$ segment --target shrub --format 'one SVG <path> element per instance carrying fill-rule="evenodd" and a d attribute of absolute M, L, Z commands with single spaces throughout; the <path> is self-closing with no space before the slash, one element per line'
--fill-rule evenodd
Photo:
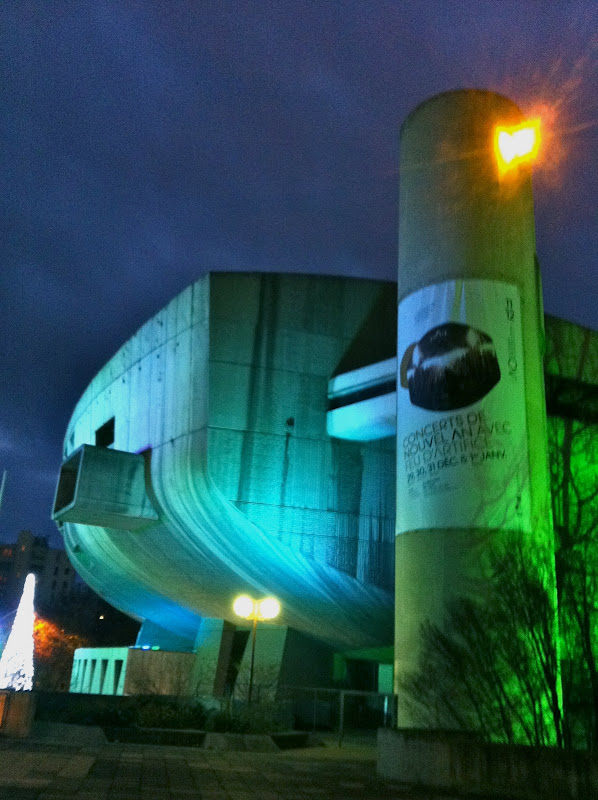
<path fill-rule="evenodd" d="M 140 698 L 134 713 L 134 724 L 140 727 L 148 727 L 179 729 L 203 729 L 206 721 L 206 711 L 202 704 L 196 701 L 168 697 L 154 696 Z"/>
<path fill-rule="evenodd" d="M 216 710 L 208 714 L 205 723 L 205 730 L 216 732 L 252 733 L 270 733 L 293 729 L 293 717 L 289 705 L 278 703 L 258 703 L 249 705 L 235 706 Z"/>

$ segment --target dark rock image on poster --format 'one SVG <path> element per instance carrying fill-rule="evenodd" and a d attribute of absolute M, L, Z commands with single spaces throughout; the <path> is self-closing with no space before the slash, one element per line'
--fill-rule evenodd
<path fill-rule="evenodd" d="M 401 299 L 398 306 L 397 425 L 397 533 L 440 528 L 503 528 L 531 531 L 530 476 L 526 418 L 521 303 L 518 287 L 501 281 L 474 278 L 449 280 L 423 287 Z"/>
<path fill-rule="evenodd" d="M 490 392 L 500 380 L 501 374 L 494 344 L 489 334 L 468 325 L 455 322 L 448 322 L 429 329 L 418 341 L 407 347 L 401 360 L 400 373 L 401 386 L 408 389 L 410 401 L 414 406 L 433 411 L 450 411 L 466 407 L 478 401 Z"/>

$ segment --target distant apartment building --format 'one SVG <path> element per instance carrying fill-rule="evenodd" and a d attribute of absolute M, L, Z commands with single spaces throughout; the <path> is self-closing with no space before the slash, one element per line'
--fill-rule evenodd
<path fill-rule="evenodd" d="M 64 550 L 51 548 L 45 537 L 35 536 L 30 530 L 24 530 L 19 533 L 16 544 L 0 544 L 0 604 L 6 613 L 11 610 L 18 602 L 27 574 L 32 573 L 36 574 L 36 603 L 45 606 L 61 605 L 70 598 L 75 588 L 74 584 L 76 573 Z"/>

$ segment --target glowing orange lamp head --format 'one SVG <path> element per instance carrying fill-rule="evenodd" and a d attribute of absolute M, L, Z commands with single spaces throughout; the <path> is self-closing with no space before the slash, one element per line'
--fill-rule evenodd
<path fill-rule="evenodd" d="M 497 126 L 495 130 L 494 147 L 498 163 L 499 172 L 501 176 L 506 172 L 521 163 L 533 160 L 537 155 L 540 143 L 540 119 L 526 121 L 518 125 L 509 127 Z"/>

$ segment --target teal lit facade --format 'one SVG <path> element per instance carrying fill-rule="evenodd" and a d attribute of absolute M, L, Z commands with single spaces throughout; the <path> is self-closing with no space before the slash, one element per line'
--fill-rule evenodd
<path fill-rule="evenodd" d="M 247 626 L 233 616 L 232 603 L 237 594 L 276 595 L 282 603 L 282 618 L 259 627 L 257 655 L 259 670 L 276 662 L 280 681 L 321 686 L 348 676 L 333 665 L 332 652 L 343 652 L 348 660 L 378 662 L 387 671 L 392 660 L 394 567 L 397 284 L 316 276 L 220 273 L 203 276 L 144 325 L 98 373 L 75 408 L 67 430 L 54 512 L 72 563 L 87 582 L 109 602 L 142 622 L 137 646 L 167 651 L 204 653 L 204 666 L 194 661 L 195 683 L 205 682 L 208 662 L 210 691 L 222 695 L 230 677 L 227 664 L 247 660 Z M 592 430 L 598 421 L 596 360 L 597 334 L 546 316 L 546 377 L 549 425 L 585 412 Z M 582 351 L 589 365 L 581 375 L 577 365 Z M 74 691 L 86 691 L 82 668 Z"/>
<path fill-rule="evenodd" d="M 105 600 L 143 621 L 139 642 L 174 650 L 193 650 L 202 639 L 202 619 L 235 621 L 231 603 L 238 594 L 276 595 L 283 609 L 277 623 L 341 650 L 392 644 L 395 444 L 392 439 L 356 442 L 329 437 L 326 428 L 328 381 L 367 316 L 382 287 L 380 283 L 339 278 L 267 274 L 209 274 L 197 281 L 142 327 L 95 377 L 76 407 L 67 430 L 54 511 L 69 555 L 78 572 Z"/>

